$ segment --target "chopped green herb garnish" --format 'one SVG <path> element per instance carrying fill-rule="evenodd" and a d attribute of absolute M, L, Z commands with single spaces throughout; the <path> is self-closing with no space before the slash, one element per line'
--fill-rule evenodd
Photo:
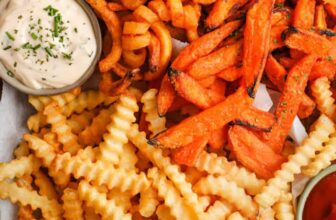
<path fill-rule="evenodd" d="M 34 40 L 37 40 L 38 38 L 38 36 L 33 32 L 32 31 L 31 36 Z"/>
<path fill-rule="evenodd" d="M 8 76 L 13 77 L 14 77 L 13 71 L 12 73 L 9 69 L 7 72 L 7 74 Z"/>
<path fill-rule="evenodd" d="M 37 45 L 32 48 L 34 51 L 40 48 L 42 46 L 39 44 Z"/>
<path fill-rule="evenodd" d="M 284 102 L 281 102 L 281 106 L 287 106 L 287 102 L 286 101 L 282 101 Z"/>
<path fill-rule="evenodd" d="M 15 39 L 9 32 L 5 32 L 7 36 L 10 40 L 14 41 Z"/>
<path fill-rule="evenodd" d="M 72 58 L 72 53 L 68 54 L 63 52 L 62 54 L 64 59 L 66 59 L 71 60 Z"/>
<path fill-rule="evenodd" d="M 17 28 L 16 30 L 15 28 L 14 33 L 17 34 L 18 32 Z"/>
<path fill-rule="evenodd" d="M 278 3 L 273 6 L 276 8 L 280 8 L 284 7 L 284 3 Z"/>
<path fill-rule="evenodd" d="M 46 78 L 42 78 L 43 81 L 46 81 Z"/>
<path fill-rule="evenodd" d="M 12 47 L 13 46 L 8 46 L 2 49 L 5 50 L 5 51 L 11 49 Z"/>
<path fill-rule="evenodd" d="M 333 57 L 331 56 L 327 56 L 326 59 L 327 61 L 332 62 L 333 61 Z"/>
<path fill-rule="evenodd" d="M 74 28 L 75 33 L 78 33 L 78 29 L 76 28 Z"/>
<path fill-rule="evenodd" d="M 17 67 L 17 61 L 16 63 L 15 61 L 13 66 L 16 67 Z"/>
<path fill-rule="evenodd" d="M 229 35 L 232 37 L 236 37 L 238 35 L 239 29 L 236 30 Z M 90 39 L 89 38 L 89 40 L 90 40 Z"/>
<path fill-rule="evenodd" d="M 58 11 L 58 10 L 54 8 L 50 5 L 45 8 L 43 9 L 46 11 L 47 11 L 49 16 L 55 16 Z"/>
<path fill-rule="evenodd" d="M 23 49 L 32 49 L 32 45 L 28 42 L 24 44 L 21 46 Z"/>
<path fill-rule="evenodd" d="M 38 22 L 39 26 L 41 23 L 41 19 L 39 17 Z"/>
<path fill-rule="evenodd" d="M 54 17 L 54 36 L 57 37 L 59 36 L 59 34 L 62 30 L 61 26 L 62 20 L 62 18 L 60 14 L 58 14 L 58 15 Z"/>
<path fill-rule="evenodd" d="M 19 18 L 17 19 L 22 19 L 24 17 L 21 15 L 17 17 Z"/>
<path fill-rule="evenodd" d="M 277 44 L 278 43 L 278 39 L 273 39 L 273 43 Z"/>
<path fill-rule="evenodd" d="M 50 56 L 53 56 L 51 49 L 48 47 L 45 48 L 46 53 Z"/>

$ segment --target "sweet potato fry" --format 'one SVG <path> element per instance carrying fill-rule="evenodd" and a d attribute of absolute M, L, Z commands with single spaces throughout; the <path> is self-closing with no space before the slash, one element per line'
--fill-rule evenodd
<path fill-rule="evenodd" d="M 169 109 L 168 112 L 171 112 L 179 110 L 183 107 L 188 105 L 192 105 L 184 99 L 179 96 L 176 96 L 176 97 L 173 103 Z"/>
<path fill-rule="evenodd" d="M 241 67 L 233 66 L 228 68 L 227 68 L 220 72 L 216 74 L 219 77 L 227 81 L 232 82 L 238 79 L 243 75 Z"/>
<path fill-rule="evenodd" d="M 151 1 L 148 3 L 148 7 L 159 16 L 161 20 L 166 22 L 170 21 L 171 17 L 170 16 L 169 11 L 165 3 L 161 0 L 153 0 L 155 1 Z"/>
<path fill-rule="evenodd" d="M 121 0 L 121 3 L 127 8 L 131 10 L 134 10 L 145 3 L 147 1 L 145 0 Z"/>
<path fill-rule="evenodd" d="M 314 24 L 315 7 L 316 1 L 314 0 L 298 0 L 295 8 L 292 15 L 292 23 L 294 26 L 298 28 L 307 29 L 311 28 Z"/>
<path fill-rule="evenodd" d="M 175 92 L 173 85 L 170 83 L 169 78 L 167 73 L 163 78 L 161 84 L 159 92 L 157 98 L 158 108 L 158 112 L 160 116 L 164 116 L 172 105 L 174 101 L 176 95 Z"/>
<path fill-rule="evenodd" d="M 171 16 L 173 26 L 183 28 L 184 26 L 184 22 L 185 18 L 183 9 L 183 5 L 181 0 L 167 0 L 166 4 L 167 4 L 168 9 L 170 13 L 170 18 Z"/>
<path fill-rule="evenodd" d="M 287 46 L 292 49 L 296 49 L 305 53 L 308 54 L 326 55 L 333 45 L 332 44 L 328 39 L 310 31 L 307 31 L 293 27 L 289 27 L 284 33 L 283 36 L 284 37 L 286 46 Z"/>
<path fill-rule="evenodd" d="M 205 109 L 210 107 L 224 100 L 225 96 L 223 95 L 212 94 L 217 92 L 209 89 L 209 91 L 201 86 L 197 81 L 185 73 L 169 67 L 168 72 L 169 78 L 176 92 L 183 98 L 192 103 L 201 109 Z"/>
<path fill-rule="evenodd" d="M 109 9 L 110 10 L 115 12 L 116 11 L 123 11 L 128 10 L 126 7 L 119 3 L 114 2 L 111 2 L 107 3 L 107 5 Z"/>
<path fill-rule="evenodd" d="M 266 65 L 265 70 L 266 74 L 270 80 L 274 85 L 276 85 L 279 90 L 279 91 L 283 91 L 287 75 L 287 72 L 285 68 L 279 63 L 277 61 L 272 55 L 269 55 Z M 305 94 L 303 94 L 301 103 L 298 112 L 298 114 L 300 118 L 306 118 L 311 115 L 315 108 L 315 104 L 314 101 Z"/>
<path fill-rule="evenodd" d="M 294 119 L 298 111 L 307 82 L 312 68 L 316 61 L 317 57 L 314 55 L 309 55 L 298 62 L 290 71 L 287 76 L 286 82 L 278 104 L 276 110 L 275 115 L 277 119 L 276 123 L 272 129 L 270 133 L 264 133 L 264 137 L 267 142 L 266 142 L 275 152 L 280 153 L 282 149 L 283 144 L 289 132 L 292 125 Z"/>
<path fill-rule="evenodd" d="M 287 70 L 292 68 L 292 67 L 299 61 L 288 57 L 282 57 L 279 59 L 279 63 L 287 69 Z"/>
<path fill-rule="evenodd" d="M 194 41 L 183 50 L 180 53 L 171 66 L 177 69 L 183 71 L 191 64 L 198 59 L 209 54 L 227 37 L 235 30 L 241 25 L 241 21 L 234 21 L 226 24 L 213 31 L 206 34 Z"/>
<path fill-rule="evenodd" d="M 327 28 L 326 13 L 323 5 L 320 5 L 316 7 L 315 12 L 315 19 L 314 24 L 317 28 L 321 29 L 325 29 Z"/>
<path fill-rule="evenodd" d="M 197 80 L 200 85 L 205 88 L 208 88 L 216 81 L 217 77 L 215 76 L 211 76 L 200 80 Z"/>
<path fill-rule="evenodd" d="M 244 165 L 244 166 L 257 174 L 260 178 L 268 179 L 272 177 L 275 171 L 279 169 L 281 165 L 285 160 L 281 155 L 276 153 L 266 144 L 262 141 L 250 131 L 248 129 L 238 126 L 233 126 L 229 131 L 229 142 L 233 152 L 240 163 Z"/>
<path fill-rule="evenodd" d="M 184 120 L 178 124 L 170 128 L 149 141 L 150 144 L 156 146 L 160 146 L 168 148 L 176 148 L 187 145 L 195 140 L 199 137 L 206 135 L 208 135 L 213 131 L 221 128 L 234 119 L 239 117 L 242 110 L 247 108 L 249 104 L 248 98 L 244 89 L 239 89 L 237 92 L 228 97 L 222 102 L 218 104 Z"/>
<path fill-rule="evenodd" d="M 329 3 L 325 5 L 325 9 L 330 17 L 332 17 L 335 21 L 336 19 L 336 6 Z"/>
<path fill-rule="evenodd" d="M 283 31 L 287 29 L 289 27 L 285 25 L 280 25 L 282 26 L 276 26 L 272 27 L 271 31 L 270 44 L 270 50 L 271 52 L 275 50 L 284 46 L 286 46 L 285 45 L 282 39 L 282 35 Z"/>
<path fill-rule="evenodd" d="M 188 71 L 189 75 L 196 79 L 201 79 L 214 75 L 219 72 L 225 69 L 238 63 L 241 56 L 242 45 L 242 41 L 239 41 L 232 45 L 225 46 L 214 52 L 206 56 L 199 59 L 194 63 L 191 66 Z"/>
<path fill-rule="evenodd" d="M 336 74 L 336 66 L 333 62 L 329 60 L 324 59 L 320 61 L 317 61 L 312 70 L 309 79 L 312 81 L 318 78 L 322 77 L 326 77 L 330 80 L 333 80 Z"/>
<path fill-rule="evenodd" d="M 269 46 L 271 27 L 271 16 L 274 3 L 274 0 L 260 0 L 251 7 L 247 14 L 246 24 L 244 34 L 244 41 L 243 64 L 243 72 L 244 76 L 242 81 L 242 85 L 247 91 L 248 95 L 252 98 L 254 98 L 256 90 L 258 89 L 259 83 L 265 66 L 267 55 L 269 51 Z"/>
<path fill-rule="evenodd" d="M 277 7 L 273 9 L 273 13 L 271 18 L 272 20 L 272 27 L 279 26 L 286 26 L 290 25 L 292 11 L 290 8 L 286 7 Z"/>
<path fill-rule="evenodd" d="M 232 15 L 233 14 L 242 6 L 248 2 L 247 0 L 217 0 L 205 21 L 205 25 L 207 30 L 211 30 L 219 26 L 224 23 L 225 19 Z"/>
<path fill-rule="evenodd" d="M 267 132 L 271 130 L 273 125 L 275 124 L 275 118 L 273 114 L 266 112 L 260 110 L 252 107 L 251 107 L 242 111 L 241 115 L 237 119 L 233 120 L 233 124 L 244 126 L 255 130 L 265 131 Z"/>
<path fill-rule="evenodd" d="M 228 135 L 229 125 L 228 127 L 227 125 L 222 128 L 219 129 L 212 132 L 208 141 L 208 143 L 211 148 L 211 149 L 216 150 L 223 148 L 226 143 L 227 143 L 228 139 Z"/>
<path fill-rule="evenodd" d="M 205 137 L 201 137 L 196 140 L 193 142 L 187 145 L 174 150 L 172 154 L 173 161 L 180 165 L 193 166 L 196 160 L 200 154 L 204 149 L 208 141 L 208 137 L 206 135 Z"/>

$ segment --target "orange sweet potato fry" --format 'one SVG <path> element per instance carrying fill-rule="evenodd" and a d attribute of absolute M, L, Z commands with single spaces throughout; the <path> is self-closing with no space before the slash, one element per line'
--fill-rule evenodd
<path fill-rule="evenodd" d="M 315 19 L 314 24 L 317 28 L 321 29 L 325 29 L 327 28 L 326 13 L 323 5 L 320 5 L 316 7 L 315 12 Z"/>
<path fill-rule="evenodd" d="M 175 96 L 177 97 L 175 98 L 173 103 L 169 109 L 168 112 L 172 112 L 174 111 L 181 110 L 182 107 L 189 105 L 192 105 L 184 99 L 179 96 Z"/>
<path fill-rule="evenodd" d="M 279 63 L 287 69 L 290 69 L 299 61 L 288 57 L 282 57 L 279 59 Z"/>
<path fill-rule="evenodd" d="M 166 114 L 173 103 L 176 95 L 175 96 L 175 91 L 173 85 L 170 83 L 168 75 L 166 74 L 163 78 L 161 84 L 159 92 L 157 97 L 158 109 L 158 113 L 161 117 L 162 116 Z"/>
<path fill-rule="evenodd" d="M 273 114 L 266 112 L 260 110 L 252 107 L 251 107 L 242 111 L 241 115 L 237 119 L 233 120 L 233 124 L 244 126 L 253 129 L 263 131 L 270 131 L 275 123 L 275 118 Z"/>
<path fill-rule="evenodd" d="M 239 62 L 242 48 L 242 41 L 239 41 L 234 44 L 225 46 L 214 52 L 206 56 L 199 59 L 191 65 L 188 71 L 189 75 L 196 79 L 202 79 L 214 75 L 219 72 L 225 69 L 238 63 Z"/>
<path fill-rule="evenodd" d="M 206 135 L 208 135 L 213 131 L 221 128 L 236 118 L 238 118 L 242 110 L 247 108 L 249 105 L 248 96 L 247 98 L 245 89 L 241 88 L 237 92 L 233 94 L 228 97 L 222 102 L 195 115 L 189 117 L 178 124 L 170 128 L 149 141 L 149 144 L 169 148 L 177 148 L 188 144 L 194 141 L 199 137 Z"/>
<path fill-rule="evenodd" d="M 242 82 L 242 86 L 247 89 L 247 92 L 251 98 L 254 98 L 256 90 L 257 90 L 265 67 L 266 60 L 270 45 L 269 46 L 271 27 L 271 16 L 274 3 L 274 0 L 258 0 L 252 7 L 247 14 L 244 36 L 243 68 L 243 72 L 244 76 Z"/>
<path fill-rule="evenodd" d="M 190 166 L 194 166 L 194 164 L 196 160 L 200 154 L 204 149 L 208 141 L 208 137 L 201 137 L 199 138 L 193 142 L 187 145 L 174 150 L 172 154 L 173 161 L 178 164 L 183 165 Z"/>
<path fill-rule="evenodd" d="M 298 0 L 295 8 L 292 15 L 292 23 L 294 26 L 295 27 L 304 29 L 308 29 L 312 27 L 314 25 L 314 21 L 315 9 L 316 0 Z"/>
<path fill-rule="evenodd" d="M 229 141 L 232 151 L 240 163 L 250 170 L 256 173 L 258 177 L 268 179 L 272 177 L 275 171 L 279 169 L 281 165 L 285 160 L 281 155 L 276 153 L 266 144 L 262 141 L 250 131 L 248 129 L 238 126 L 233 126 L 229 131 Z"/>
<path fill-rule="evenodd" d="M 242 73 L 242 69 L 241 67 L 233 66 L 228 68 L 227 68 L 217 74 L 217 76 L 227 81 L 232 82 L 238 79 L 243 75 Z"/>
<path fill-rule="evenodd" d="M 217 150 L 223 148 L 226 143 L 227 143 L 228 139 L 228 134 L 229 126 L 224 126 L 224 127 L 219 129 L 212 132 L 208 141 L 209 146 L 214 150 Z"/>
<path fill-rule="evenodd" d="M 276 26 L 272 27 L 271 31 L 270 44 L 270 51 L 273 51 L 284 46 L 286 46 L 285 45 L 282 39 L 282 35 L 283 31 L 287 29 L 289 27 L 285 25 L 279 25 L 281 26 Z"/>
<path fill-rule="evenodd" d="M 176 92 L 183 98 L 192 103 L 201 109 L 205 109 L 218 103 L 224 100 L 226 94 L 216 94 L 217 92 L 213 90 L 208 90 L 200 85 L 197 81 L 185 73 L 181 71 L 176 70 L 170 67 L 168 71 L 169 78 Z"/>
<path fill-rule="evenodd" d="M 292 11 L 290 8 L 286 7 L 277 7 L 273 9 L 273 13 L 271 18 L 272 20 L 272 27 L 277 26 L 286 26 L 290 25 Z"/>
<path fill-rule="evenodd" d="M 205 25 L 207 30 L 211 30 L 219 26 L 224 23 L 225 19 L 227 18 L 236 12 L 240 7 L 248 2 L 247 0 L 217 0 L 205 21 Z"/>
<path fill-rule="evenodd" d="M 315 55 L 309 55 L 298 62 L 290 71 L 287 76 L 286 82 L 279 100 L 276 110 L 275 115 L 277 120 L 270 133 L 264 133 L 264 137 L 267 142 L 266 142 L 275 152 L 280 153 L 282 149 L 285 140 L 289 132 L 300 105 L 311 70 L 317 59 Z"/>
<path fill-rule="evenodd" d="M 336 6 L 329 3 L 325 5 L 325 9 L 330 17 L 332 17 L 335 21 L 336 19 Z"/>
<path fill-rule="evenodd" d="M 328 56 L 327 58 L 316 62 L 316 63 L 313 68 L 309 79 L 312 81 L 318 78 L 322 77 L 326 77 L 331 80 L 333 80 L 335 76 L 336 72 L 336 65 L 331 61 L 326 59 L 330 59 L 329 58 Z"/>
<path fill-rule="evenodd" d="M 333 45 L 328 39 L 310 31 L 307 31 L 293 27 L 289 27 L 284 33 L 283 37 L 285 38 L 285 45 L 292 49 L 296 49 L 305 53 L 308 54 L 326 55 L 332 47 Z"/>
<path fill-rule="evenodd" d="M 216 81 L 217 77 L 215 76 L 211 76 L 206 78 L 198 80 L 197 80 L 200 85 L 205 88 L 208 88 Z"/>
<path fill-rule="evenodd" d="M 314 101 L 308 96 L 305 94 L 303 94 L 301 103 L 300 104 L 299 108 L 298 113 L 297 112 L 299 118 L 304 119 L 309 117 L 314 112 L 316 105 Z"/>
<path fill-rule="evenodd" d="M 233 21 L 224 25 L 213 31 L 206 34 L 194 41 L 183 50 L 180 53 L 177 58 L 173 61 L 172 67 L 179 70 L 184 71 L 188 66 L 201 57 L 205 56 L 212 52 L 220 43 L 234 31 L 241 25 L 241 21 Z"/>

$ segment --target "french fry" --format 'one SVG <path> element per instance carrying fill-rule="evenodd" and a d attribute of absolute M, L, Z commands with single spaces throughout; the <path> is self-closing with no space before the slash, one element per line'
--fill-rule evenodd
<path fill-rule="evenodd" d="M 232 211 L 233 209 L 232 205 L 223 199 L 221 200 L 217 200 L 214 204 L 209 207 L 206 213 L 206 218 L 209 219 L 223 219 L 227 217 Z"/>
<path fill-rule="evenodd" d="M 217 0 L 209 14 L 205 21 L 206 29 L 211 30 L 223 24 L 226 19 L 227 18 L 233 14 L 242 6 L 248 2 L 247 0 L 231 0 L 227 1 Z"/>
<path fill-rule="evenodd" d="M 217 130 L 213 131 L 208 141 L 209 146 L 214 150 L 223 148 L 226 143 L 227 143 L 228 139 L 228 131 L 229 127 L 228 126 L 224 126 L 224 127 Z"/>
<path fill-rule="evenodd" d="M 141 49 L 134 51 L 136 50 L 123 50 L 122 52 L 122 56 L 124 61 L 129 67 L 133 69 L 141 67 L 145 62 L 147 54 L 147 52 L 145 48 L 141 48 Z"/>
<path fill-rule="evenodd" d="M 146 34 L 149 29 L 150 25 L 148 23 L 144 22 L 140 22 L 128 21 L 129 22 L 125 22 L 123 26 L 123 34 L 128 35 L 137 35 Z"/>
<path fill-rule="evenodd" d="M 290 27 L 286 32 L 285 30 L 283 37 L 284 37 L 286 46 L 287 46 L 292 49 L 296 49 L 305 53 L 308 54 L 326 55 L 332 47 L 332 43 L 327 39 L 315 33 L 294 27 Z"/>
<path fill-rule="evenodd" d="M 35 184 L 39 189 L 39 194 L 45 196 L 50 200 L 58 200 L 58 196 L 54 186 L 53 185 L 51 181 L 43 172 L 39 170 L 40 171 L 35 171 L 34 170 L 33 175 L 35 178 L 34 182 Z"/>
<path fill-rule="evenodd" d="M 277 153 L 281 152 L 283 144 L 289 132 L 292 125 L 294 119 L 298 111 L 305 88 L 312 68 L 316 61 L 316 56 L 311 55 L 304 58 L 297 63 L 290 71 L 287 76 L 286 82 L 283 91 L 276 109 L 275 115 L 277 119 L 276 123 L 272 129 L 270 133 L 264 133 L 264 137 L 267 141 L 267 144 Z"/>
<path fill-rule="evenodd" d="M 232 82 L 238 79 L 243 75 L 241 67 L 233 66 L 231 67 L 229 67 L 216 74 L 218 77 L 230 82 Z"/>
<path fill-rule="evenodd" d="M 208 141 L 208 137 L 205 136 L 195 140 L 195 141 L 187 145 L 174 150 L 172 154 L 172 159 L 178 164 L 182 165 L 186 165 L 190 167 L 193 166 L 196 160 L 200 154 L 204 149 Z"/>
<path fill-rule="evenodd" d="M 217 77 L 215 76 L 211 76 L 203 79 L 197 80 L 200 85 L 205 88 L 208 88 L 212 86 L 215 82 Z"/>
<path fill-rule="evenodd" d="M 153 0 L 148 3 L 148 7 L 159 16 L 161 20 L 167 22 L 171 20 L 170 14 L 168 8 L 165 3 L 164 1 L 160 0 Z"/>
<path fill-rule="evenodd" d="M 315 16 L 314 25 L 315 26 L 320 29 L 325 29 L 327 28 L 326 17 L 326 13 L 323 5 L 320 5 L 316 6 L 315 12 Z"/>
<path fill-rule="evenodd" d="M 175 91 L 173 86 L 170 82 L 169 79 L 168 74 L 165 74 L 161 82 L 161 84 L 157 99 L 158 107 L 158 112 L 160 116 L 164 116 L 172 106 L 176 95 L 175 96 Z"/>
<path fill-rule="evenodd" d="M 110 10 L 115 12 L 118 11 L 123 11 L 128 10 L 125 6 L 119 3 L 113 2 L 108 2 L 107 5 L 109 9 Z"/>
<path fill-rule="evenodd" d="M 81 132 L 88 126 L 89 126 L 93 118 L 96 116 L 94 111 L 85 111 L 79 114 L 72 114 L 70 118 L 67 120 L 67 124 L 70 126 L 72 131 L 77 135 Z"/>
<path fill-rule="evenodd" d="M 219 72 L 225 69 L 238 63 L 240 58 L 242 47 L 242 41 L 238 41 L 238 42 L 233 44 L 233 45 L 224 46 L 224 47 L 208 55 L 199 59 L 191 65 L 189 69 L 188 70 L 188 74 L 194 78 L 197 79 L 201 79 L 214 75 Z"/>
<path fill-rule="evenodd" d="M 229 138 L 230 146 L 233 152 L 241 164 L 256 173 L 260 177 L 266 179 L 271 178 L 274 172 L 279 169 L 281 165 L 285 160 L 281 155 L 277 154 L 268 146 L 264 143 L 256 136 L 250 131 L 245 128 L 238 126 L 233 126 L 229 131 Z"/>
<path fill-rule="evenodd" d="M 329 3 L 325 5 L 325 8 L 329 16 L 330 16 L 334 19 L 336 19 L 336 6 L 330 3 Z"/>
<path fill-rule="evenodd" d="M 173 26 L 177 27 L 184 28 L 185 18 L 184 14 L 183 5 L 181 0 L 167 0 L 167 2 L 166 3 L 169 11 Z"/>
<path fill-rule="evenodd" d="M 139 207 L 139 213 L 144 217 L 148 217 L 152 216 L 155 212 L 157 207 L 159 204 L 157 192 L 154 188 L 149 188 L 143 192 L 140 196 Z"/>
<path fill-rule="evenodd" d="M 123 35 L 121 39 L 122 43 L 122 49 L 127 50 L 137 50 L 148 46 L 149 45 L 151 36 L 150 35 L 147 31 L 145 34 L 139 35 Z"/>
<path fill-rule="evenodd" d="M 298 28 L 307 29 L 311 28 L 314 24 L 315 7 L 316 1 L 314 0 L 298 0 L 295 8 L 292 15 L 292 23 L 294 26 Z"/>
<path fill-rule="evenodd" d="M 269 44 L 271 28 L 271 19 L 272 9 L 274 4 L 274 0 L 261 0 L 254 4 L 247 14 L 246 23 L 244 34 L 243 66 L 243 72 L 244 76 L 242 82 L 243 87 L 247 90 L 248 95 L 252 98 L 254 98 L 256 90 L 258 89 L 259 84 L 266 62 L 267 54 L 269 51 Z"/>
<path fill-rule="evenodd" d="M 272 27 L 279 26 L 287 26 L 290 24 L 292 11 L 290 8 L 286 7 L 276 7 L 273 9 L 273 13 L 271 18 L 272 20 Z"/>
<path fill-rule="evenodd" d="M 84 220 L 82 204 L 82 202 L 79 198 L 79 197 L 77 189 L 67 188 L 63 191 L 62 202 L 63 200 L 63 205 L 62 205 L 64 212 L 64 216 L 66 220 Z"/>
<path fill-rule="evenodd" d="M 166 131 L 160 134 L 155 138 L 150 140 L 149 144 L 157 146 L 162 146 L 168 148 L 177 148 L 181 146 L 184 146 L 194 141 L 197 137 L 209 134 L 211 131 L 216 130 L 222 127 L 239 116 L 242 109 L 245 109 L 249 104 L 246 94 L 243 89 L 239 89 L 236 93 L 232 95 L 227 97 L 224 101 L 196 115 L 190 117 L 184 120 L 178 124 L 170 128 Z M 220 118 L 222 120 L 217 120 Z"/>
<path fill-rule="evenodd" d="M 285 46 L 285 45 L 282 39 L 282 35 L 283 31 L 287 29 L 289 27 L 286 25 L 282 25 L 280 26 L 276 26 L 271 28 L 270 46 L 270 51 L 273 51 L 282 47 Z"/>
<path fill-rule="evenodd" d="M 313 67 L 312 71 L 309 78 L 310 81 L 313 81 L 317 79 L 322 77 L 326 77 L 330 80 L 333 80 L 336 74 L 336 65 L 331 61 L 324 59 L 320 61 L 318 60 Z M 329 55 L 328 58 L 326 59 L 330 59 Z"/>
<path fill-rule="evenodd" d="M 151 38 L 150 43 L 148 47 L 149 53 L 149 71 L 154 72 L 158 71 L 159 68 L 161 63 L 160 64 L 161 54 L 160 56 L 161 50 L 161 44 L 159 40 L 155 35 L 151 34 Z M 146 76 L 145 77 L 146 79 Z"/>
<path fill-rule="evenodd" d="M 87 2 L 97 11 L 105 22 L 110 33 L 111 33 L 112 39 L 113 44 L 110 52 L 104 59 L 100 61 L 99 66 L 100 71 L 103 72 L 107 72 L 112 69 L 113 65 L 117 63 L 119 60 L 121 56 L 122 51 L 121 42 L 121 32 L 122 34 L 121 25 L 118 16 L 112 11 L 108 9 L 106 0 L 88 0 Z"/>

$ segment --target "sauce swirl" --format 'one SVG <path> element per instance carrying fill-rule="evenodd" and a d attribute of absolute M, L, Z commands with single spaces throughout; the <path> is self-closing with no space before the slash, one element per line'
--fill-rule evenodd
<path fill-rule="evenodd" d="M 35 89 L 52 88 L 60 88 L 71 84 L 78 80 L 89 67 L 95 57 L 97 48 L 97 44 L 91 23 L 87 15 L 75 0 L 10 0 L 8 4 L 0 16 L 0 60 L 8 70 L 7 74 L 18 79 L 28 86 Z"/>

